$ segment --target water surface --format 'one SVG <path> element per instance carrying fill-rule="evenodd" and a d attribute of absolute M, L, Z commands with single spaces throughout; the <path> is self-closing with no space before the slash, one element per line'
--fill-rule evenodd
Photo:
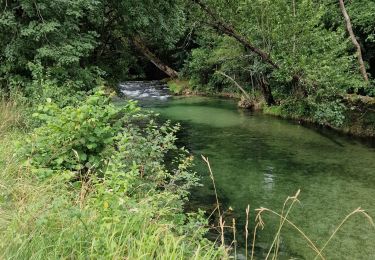
<path fill-rule="evenodd" d="M 252 233 L 254 226 L 254 209 L 264 207 L 280 211 L 285 199 L 300 190 L 300 203 L 294 207 L 289 218 L 307 234 L 317 245 L 322 246 L 344 217 L 359 206 L 365 209 L 375 217 L 375 149 L 352 138 L 340 136 L 329 131 L 320 131 L 302 126 L 295 123 L 256 113 L 245 112 L 238 109 L 233 101 L 211 98 L 193 97 L 183 98 L 175 97 L 166 101 L 161 98 L 149 100 L 143 104 L 160 113 L 162 117 L 182 124 L 182 129 L 178 136 L 180 145 L 185 145 L 195 156 L 195 169 L 201 177 L 204 186 L 193 191 L 192 203 L 207 208 L 213 207 L 214 202 L 213 189 L 207 168 L 200 157 L 201 153 L 209 158 L 215 177 L 219 198 L 224 208 L 234 208 L 227 215 L 228 222 L 235 216 L 237 223 L 237 234 L 240 249 L 244 246 L 245 207 L 250 204 L 252 221 L 248 230 Z M 375 231 L 368 223 L 364 217 L 357 215 L 347 222 L 324 251 L 327 259 L 375 259 Z M 280 259 L 313 259 L 314 253 L 300 235 L 287 225 L 282 230 Z M 265 217 L 265 229 L 258 232 L 256 241 L 257 255 L 260 258 L 266 254 L 279 220 L 273 217 Z"/>

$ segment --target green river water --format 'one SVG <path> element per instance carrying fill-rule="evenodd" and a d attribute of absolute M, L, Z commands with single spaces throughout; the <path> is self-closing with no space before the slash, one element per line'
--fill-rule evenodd
<path fill-rule="evenodd" d="M 235 216 L 237 223 L 238 251 L 243 253 L 244 243 L 245 207 L 250 204 L 251 212 L 249 230 L 251 237 L 254 227 L 254 209 L 264 206 L 279 212 L 286 198 L 295 194 L 301 188 L 300 204 L 296 204 L 290 214 L 290 219 L 308 235 L 320 248 L 345 216 L 358 207 L 366 209 L 370 215 L 375 216 L 375 149 L 352 138 L 339 136 L 331 132 L 307 128 L 298 124 L 257 113 L 245 112 L 237 109 L 234 102 L 222 99 L 195 97 L 189 98 L 173 98 L 168 101 L 152 103 L 148 105 L 163 117 L 182 124 L 182 129 L 179 135 L 179 144 L 188 148 L 195 156 L 195 169 L 201 177 L 204 186 L 192 191 L 191 203 L 204 208 L 214 208 L 214 191 L 206 166 L 200 157 L 201 154 L 209 158 L 214 174 L 219 198 L 224 209 L 233 208 L 232 212 L 227 213 L 227 223 Z M 328 259 L 375 259 L 375 230 L 362 215 L 355 215 L 347 222 L 323 252 Z M 315 255 L 300 234 L 287 225 L 282 229 L 280 259 L 313 259 Z M 279 219 L 265 215 L 265 228 L 257 233 L 256 252 L 258 259 L 265 255 L 272 241 Z"/>
<path fill-rule="evenodd" d="M 366 209 L 369 214 L 375 217 L 375 145 L 362 143 L 353 138 L 340 136 L 332 132 L 308 128 L 295 123 L 258 113 L 253 113 L 237 109 L 235 101 L 214 98 L 194 97 L 170 97 L 168 90 L 162 83 L 154 82 L 127 82 L 120 85 L 120 89 L 125 96 L 140 100 L 140 104 L 160 113 L 162 119 L 168 119 L 181 124 L 181 130 L 178 134 L 178 144 L 185 147 L 195 155 L 195 170 L 201 178 L 202 186 L 192 191 L 187 211 L 201 208 L 210 212 L 215 208 L 215 194 L 208 170 L 200 155 L 208 157 L 211 164 L 222 210 L 234 209 L 225 214 L 226 225 L 232 225 L 232 218 L 236 219 L 238 248 L 237 246 L 238 259 L 244 258 L 246 207 L 250 204 L 249 244 L 251 244 L 254 228 L 255 208 L 264 207 L 280 212 L 286 198 L 293 195 L 300 189 L 299 204 L 295 205 L 288 218 L 305 232 L 320 249 L 344 217 L 358 207 Z M 326 259 L 375 259 L 375 228 L 371 227 L 364 215 L 354 215 L 342 228 L 323 252 Z M 286 224 L 281 231 L 279 259 L 314 259 L 315 254 L 300 234 L 290 226 Z M 264 215 L 265 228 L 257 232 L 255 247 L 256 259 L 264 259 L 272 242 L 280 220 L 270 215 Z M 229 245 L 233 239 L 231 232 L 227 229 L 226 241 Z M 209 239 L 218 239 L 218 232 L 209 232 Z M 212 223 L 217 223 L 217 217 L 212 219 Z"/>

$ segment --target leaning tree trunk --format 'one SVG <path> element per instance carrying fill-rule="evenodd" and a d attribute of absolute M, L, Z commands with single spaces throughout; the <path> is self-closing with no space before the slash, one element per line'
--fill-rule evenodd
<path fill-rule="evenodd" d="M 279 67 L 271 58 L 268 54 L 259 48 L 254 45 L 247 39 L 235 30 L 233 26 L 225 22 L 210 8 L 204 3 L 200 0 L 190 0 L 193 2 L 199 5 L 201 8 L 203 10 L 212 18 L 213 22 L 211 26 L 225 34 L 235 39 L 240 43 L 247 49 L 254 53 L 259 57 L 265 62 L 272 66 L 272 67 L 277 69 Z"/>
<path fill-rule="evenodd" d="M 200 0 L 190 0 L 199 5 L 201 9 L 211 17 L 212 23 L 209 25 L 218 31 L 235 39 L 247 49 L 255 54 L 264 62 L 270 65 L 274 69 L 280 69 L 279 65 L 274 62 L 271 58 L 269 54 L 254 45 L 245 37 L 235 30 L 235 29 L 232 25 L 228 23 L 223 21 L 212 9 Z M 265 100 L 268 105 L 274 105 L 275 101 L 272 94 L 271 88 L 264 78 L 260 81 L 260 86 L 262 94 Z M 300 81 L 300 77 L 297 75 L 293 75 L 293 80 Z"/>
<path fill-rule="evenodd" d="M 367 82 L 369 81 L 368 78 L 364 62 L 362 57 L 362 53 L 360 45 L 357 40 L 353 31 L 351 21 L 349 16 L 347 12 L 345 7 L 344 0 L 339 0 L 340 8 L 343 15 L 346 23 L 346 27 L 349 34 L 352 42 L 355 47 L 356 47 L 357 51 L 357 55 L 358 61 L 360 68 L 361 73 L 365 81 Z"/>
<path fill-rule="evenodd" d="M 222 75 L 232 81 L 239 90 L 240 88 L 240 90 L 244 95 L 248 101 L 251 101 L 251 97 L 249 95 L 242 86 L 238 84 L 238 82 L 234 80 L 234 79 L 223 72 L 219 71 L 216 72 Z"/>
<path fill-rule="evenodd" d="M 158 68 L 171 78 L 176 78 L 178 77 L 178 73 L 173 69 L 167 65 L 162 62 L 156 55 L 149 50 L 147 46 L 143 43 L 142 39 L 138 36 L 136 36 L 131 38 L 131 40 L 135 47 L 148 59 Z"/>

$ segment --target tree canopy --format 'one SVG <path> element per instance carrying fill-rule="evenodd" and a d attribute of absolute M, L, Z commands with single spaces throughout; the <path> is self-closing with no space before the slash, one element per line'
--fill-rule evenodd
<path fill-rule="evenodd" d="M 281 104 L 298 114 L 298 110 L 311 111 L 315 117 L 317 111 L 326 110 L 335 111 L 340 109 L 338 103 L 343 94 L 350 93 L 374 96 L 375 46 L 375 2 L 368 0 L 345 2 L 347 12 L 351 19 L 353 31 L 363 55 L 364 63 L 369 82 L 363 80 L 357 60 L 357 52 L 350 39 L 338 0 L 317 1 L 313 0 L 256 0 L 252 1 L 238 0 L 225 1 L 183 0 L 174 1 L 170 0 L 125 0 L 121 1 L 105 0 L 43 0 L 39 1 L 25 0 L 2 1 L 0 21 L 0 88 L 7 90 L 16 89 L 28 95 L 44 96 L 69 91 L 88 91 L 104 80 L 112 86 L 123 80 L 134 79 L 161 78 L 168 75 L 190 80 L 191 88 L 206 92 L 219 91 L 238 92 L 232 81 L 221 74 L 230 76 L 247 91 L 261 94 L 269 105 Z"/>

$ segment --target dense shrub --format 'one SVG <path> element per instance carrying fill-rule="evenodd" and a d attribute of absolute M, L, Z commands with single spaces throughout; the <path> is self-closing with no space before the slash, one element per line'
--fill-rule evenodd
<path fill-rule="evenodd" d="M 0 243 L 0 258 L 31 259 L 51 259 L 64 258 L 85 259 L 89 258 L 132 259 L 142 258 L 161 259 L 178 259 L 195 257 L 199 259 L 219 259 L 225 257 L 226 252 L 204 238 L 208 223 L 202 212 L 185 214 L 184 203 L 191 187 L 198 185 L 198 178 L 189 170 L 193 159 L 186 151 L 177 147 L 174 143 L 176 139 L 175 134 L 179 127 L 168 122 L 160 125 L 152 113 L 140 110 L 133 101 L 117 106 L 113 105 L 103 91 L 98 91 L 76 106 L 59 107 L 50 100 L 33 116 L 41 125 L 32 132 L 22 153 L 9 151 L 9 155 L 14 154 L 4 170 L 0 172 L 0 179 L 5 189 L 0 192 L 0 207 L 7 208 L 6 215 L 0 212 L 0 229 L 4 239 Z M 23 174 L 16 166 L 25 159 L 26 154 L 29 158 L 29 167 L 23 168 Z M 76 178 L 77 173 L 86 173 L 86 178 Z M 1 160 L 5 157 L 0 153 Z"/>
<path fill-rule="evenodd" d="M 134 104 L 130 103 L 121 109 L 115 107 L 105 95 L 103 91 L 99 91 L 77 106 L 68 106 L 61 108 L 50 99 L 48 99 L 46 104 L 39 107 L 38 112 L 33 114 L 34 118 L 43 125 L 35 129 L 33 133 L 27 141 L 27 145 L 25 151 L 30 159 L 30 163 L 38 169 L 44 169 L 48 171 L 55 170 L 70 170 L 87 172 L 89 170 L 100 169 L 103 165 L 103 161 L 101 158 L 101 153 L 107 145 L 112 145 L 115 136 L 121 129 L 124 124 L 125 117 L 122 115 L 127 112 L 131 113 L 136 110 Z"/>

